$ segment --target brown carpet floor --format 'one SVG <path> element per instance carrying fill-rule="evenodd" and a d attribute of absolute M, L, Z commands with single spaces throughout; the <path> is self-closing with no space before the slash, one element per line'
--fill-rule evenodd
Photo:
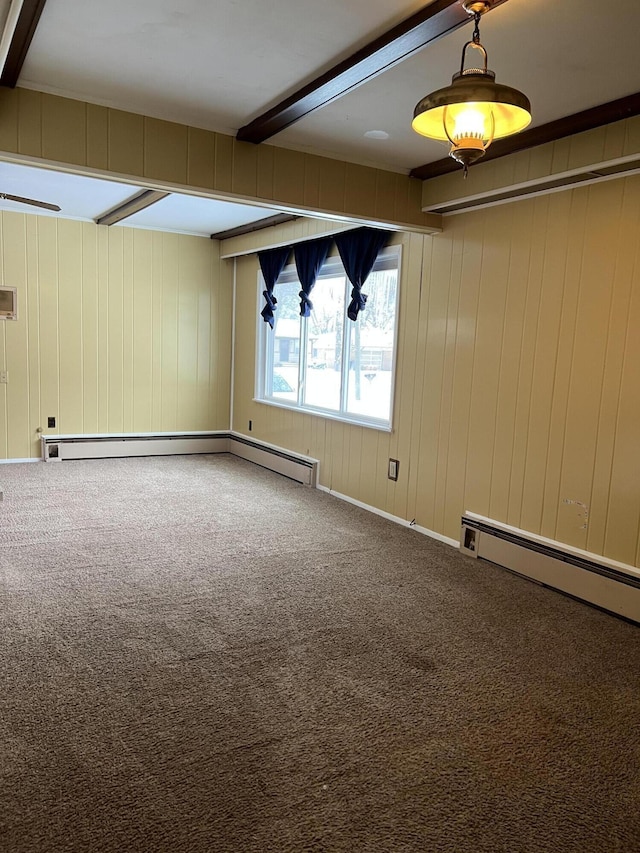
<path fill-rule="evenodd" d="M 230 456 L 200 456 L 1 466 L 5 500 L 0 505 L 0 846 L 3 853 L 110 853 L 119 851 L 295 853 L 301 851 L 472 853 L 600 853 L 640 851 L 640 629 L 372 515 Z"/>

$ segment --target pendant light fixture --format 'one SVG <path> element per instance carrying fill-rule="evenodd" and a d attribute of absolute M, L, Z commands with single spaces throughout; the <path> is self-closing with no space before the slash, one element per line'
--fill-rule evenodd
<path fill-rule="evenodd" d="M 472 41 L 467 42 L 463 47 L 460 71 L 453 76 L 451 85 L 433 92 L 422 99 L 415 108 L 412 126 L 417 133 L 436 140 L 447 141 L 451 144 L 450 156 L 462 165 L 466 178 L 469 165 L 481 158 L 493 140 L 517 133 L 524 129 L 531 121 L 531 108 L 529 100 L 522 92 L 508 86 L 496 83 L 494 72 L 487 69 L 487 52 L 480 42 L 479 23 L 481 15 L 490 9 L 490 0 L 465 0 L 462 4 L 467 12 L 474 17 L 475 24 Z M 478 50 L 483 58 L 483 68 L 465 68 L 465 59 L 468 48 Z"/>

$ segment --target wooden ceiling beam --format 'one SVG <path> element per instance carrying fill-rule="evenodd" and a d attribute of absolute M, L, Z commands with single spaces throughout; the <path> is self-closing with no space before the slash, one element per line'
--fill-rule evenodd
<path fill-rule="evenodd" d="M 234 228 L 219 232 L 210 235 L 211 239 L 222 240 L 255 232 L 266 228 L 283 224 L 301 218 L 297 215 L 291 214 L 280 213 L 269 217 L 251 222 Z"/>
<path fill-rule="evenodd" d="M 14 89 L 17 83 L 32 40 L 45 5 L 47 0 L 23 0 L 7 52 L 0 76 L 0 85 Z"/>
<path fill-rule="evenodd" d="M 526 130 L 513 136 L 493 142 L 482 159 L 474 168 L 483 163 L 540 145 L 640 114 L 640 92 Z M 460 170 L 460 165 L 448 157 L 414 168 L 410 173 L 411 177 L 426 180 Z"/>
<path fill-rule="evenodd" d="M 429 44 L 452 32 L 472 19 L 462 6 L 460 0 L 435 0 L 377 38 L 241 128 L 236 135 L 238 140 L 257 144 L 263 142 L 314 111 L 336 100 L 366 81 L 373 78 L 421 50 Z M 495 8 L 508 0 L 494 0 L 491 8 Z"/>
<path fill-rule="evenodd" d="M 141 190 L 120 204 L 95 218 L 94 221 L 97 225 L 102 225 L 111 226 L 154 204 L 170 195 L 170 192 L 151 190 Z"/>

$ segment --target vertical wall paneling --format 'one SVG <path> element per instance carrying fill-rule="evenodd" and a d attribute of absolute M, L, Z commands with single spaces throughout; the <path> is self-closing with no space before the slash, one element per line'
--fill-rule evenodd
<path fill-rule="evenodd" d="M 28 451 L 24 455 L 8 458 L 27 458 L 31 456 L 38 436 L 37 429 L 46 425 L 41 416 L 40 380 L 41 370 L 39 271 L 38 236 L 38 228 L 39 218 L 34 216 L 24 216 L 26 268 L 26 281 L 18 295 L 22 321 L 26 324 L 27 332 L 28 385 L 23 405 L 27 408 L 29 420 L 27 433 Z M 0 221 L 4 221 L 5 215 L 3 214 Z"/>
<path fill-rule="evenodd" d="M 144 120 L 142 116 L 122 111 L 110 109 L 108 113 L 108 135 L 107 139 L 108 149 L 108 169 L 114 173 L 144 176 Z"/>
<path fill-rule="evenodd" d="M 151 426 L 154 421 L 153 405 L 154 379 L 153 363 L 154 351 L 154 320 L 157 315 L 154 309 L 153 290 L 153 243 L 156 236 L 154 232 L 141 230 L 136 236 L 133 253 L 133 272 L 132 327 L 133 331 L 132 352 L 133 365 L 132 374 L 132 383 L 133 403 L 132 422 L 139 425 L 139 430 L 143 432 L 151 431 Z"/>
<path fill-rule="evenodd" d="M 151 291 L 152 331 L 151 335 L 152 347 L 151 359 L 152 369 L 152 423 L 162 424 L 163 398 L 164 385 L 163 380 L 163 357 L 164 351 L 163 320 L 165 311 L 163 277 L 163 234 L 153 234 L 151 250 L 151 268 L 152 272 Z"/>
<path fill-rule="evenodd" d="M 134 271 L 134 232 L 128 228 L 123 230 L 123 315 L 122 319 L 123 329 L 123 417 L 124 431 L 131 431 L 133 422 L 134 367 L 133 352 L 133 344 L 135 332 L 133 325 L 134 309 L 134 290 L 135 286 Z"/>
<path fill-rule="evenodd" d="M 461 243 L 451 241 L 450 277 L 451 285 L 447 299 L 444 344 L 442 392 L 440 404 L 440 422 L 438 436 L 438 446 L 434 511 L 432 529 L 443 529 L 445 523 L 449 452 L 453 403 L 453 394 L 458 331 L 458 309 L 462 276 L 463 253 Z"/>
<path fill-rule="evenodd" d="M 388 457 L 399 459 L 401 466 L 397 482 L 387 479 L 387 510 L 402 518 L 415 516 L 414 508 L 408 509 L 409 474 L 411 470 L 411 437 L 413 425 L 413 402 L 416 397 L 416 376 L 420 374 L 419 364 L 420 356 L 418 349 L 420 309 L 422 297 L 423 239 L 416 235 L 409 235 L 406 242 L 407 256 L 402 258 L 402 268 L 407 268 L 400 284 L 405 296 L 404 309 L 400 308 L 398 328 L 398 334 L 407 344 L 398 351 L 399 356 L 396 377 L 397 386 L 395 391 L 393 431 L 390 437 L 387 456 L 383 470 L 387 473 Z"/>
<path fill-rule="evenodd" d="M 215 135 L 209 131 L 189 127 L 188 131 L 187 172 L 187 181 L 189 185 L 205 188 L 213 188 L 215 181 L 214 177 L 215 171 Z"/>
<path fill-rule="evenodd" d="M 211 350 L 215 357 L 215 361 L 212 365 L 210 375 L 215 383 L 216 393 L 213 399 L 215 403 L 215 422 L 224 423 L 229 427 L 230 423 L 231 370 L 230 357 L 232 342 L 232 332 L 230 319 L 233 312 L 233 296 L 234 262 L 229 260 L 221 260 L 219 256 L 219 247 L 217 247 L 213 259 L 215 267 L 215 277 L 219 282 L 219 286 L 214 292 L 212 307 L 216 313 L 215 336 L 211 343 Z M 253 387 L 251 383 L 251 397 L 253 397 Z M 257 293 L 254 297 L 254 306 L 257 298 Z M 253 336 L 255 345 L 255 331 Z"/>
<path fill-rule="evenodd" d="M 26 89 L 18 89 L 18 148 L 21 154 L 36 157 L 42 156 L 42 128 L 41 97 L 40 93 Z"/>
<path fill-rule="evenodd" d="M 71 220 L 58 220 L 58 245 L 59 283 L 58 308 L 60 336 L 59 341 L 59 366 L 60 400 L 58 415 L 58 429 L 62 433 L 68 432 L 71 424 L 79 424 L 82 432 L 83 428 L 83 398 L 80 392 L 84 385 L 83 344 L 83 320 L 82 277 L 83 268 L 82 247 L 83 223 Z"/>
<path fill-rule="evenodd" d="M 86 164 L 86 110 L 87 106 L 84 102 L 56 96 L 43 96 L 37 109 L 37 114 L 41 116 L 42 128 L 42 157 L 51 161 L 67 163 Z M 25 108 L 28 104 L 23 100 L 21 105 L 24 109 L 20 111 L 21 124 L 28 120 L 33 111 Z"/>
<path fill-rule="evenodd" d="M 444 529 L 453 530 L 459 525 L 460 506 L 464 504 L 464 491 L 467 472 L 467 457 L 466 448 L 468 443 L 471 396 L 479 294 L 480 274 L 485 228 L 484 217 L 472 216 L 452 219 L 450 238 L 462 253 L 460 279 L 460 289 L 457 303 L 451 306 L 456 314 L 456 349 L 452 374 L 451 413 L 447 450 L 444 507 Z"/>
<path fill-rule="evenodd" d="M 38 223 L 37 241 L 38 258 L 40 352 L 40 398 L 42 411 L 43 427 L 47 427 L 47 418 L 55 416 L 59 420 L 59 385 L 60 381 L 59 360 L 59 311 L 58 288 L 58 220 L 41 216 Z"/>
<path fill-rule="evenodd" d="M 145 117 L 144 122 L 144 175 L 154 179 L 186 185 L 188 169 L 188 130 L 186 126 L 153 118 Z"/>
<path fill-rule="evenodd" d="M 10 360 L 9 383 L 3 386 L 5 394 L 6 453 L 16 458 L 28 458 L 29 406 L 17 405 L 20 399 L 24 399 L 24 390 L 27 386 L 29 369 L 27 353 L 28 330 L 27 323 L 4 321 L 4 365 L 7 369 Z M 2 284 L 19 287 L 21 291 L 21 303 L 17 309 L 26 315 L 25 283 L 26 279 L 26 261 L 25 218 L 21 216 L 4 218 L 2 233 L 2 248 L 3 252 L 2 275 Z M 10 354 L 16 351 L 20 352 L 20 358 L 10 358 Z M 13 251 L 8 251 L 9 247 L 13 247 Z"/>
<path fill-rule="evenodd" d="M 80 222 L 35 215 L 4 212 L 0 214 L 0 246 L 2 250 L 2 283 L 18 288 L 18 321 L 0 321 L 0 369 L 8 370 L 9 383 L 0 385 L 0 458 L 39 457 L 38 427 L 49 433 L 147 432 L 179 429 L 187 431 L 228 428 L 231 305 L 228 280 L 222 281 L 216 243 L 208 239 Z M 47 417 L 56 417 L 56 429 L 47 428 Z"/>
<path fill-rule="evenodd" d="M 378 434 L 374 430 L 362 429 L 361 434 L 360 446 L 356 449 L 359 453 L 360 473 L 359 493 L 363 502 L 369 505 L 375 505 L 375 485 L 380 476 L 377 455 Z M 313 421 L 320 420 L 311 418 L 313 428 Z"/>
<path fill-rule="evenodd" d="M 109 432 L 109 384 L 110 370 L 109 357 L 110 353 L 108 336 L 110 315 L 109 308 L 109 251 L 111 230 L 106 226 L 97 226 L 98 243 L 97 248 L 98 290 L 98 335 L 97 339 L 98 377 L 98 432 Z"/>
<path fill-rule="evenodd" d="M 4 102 L 0 102 L 0 150 L 5 151 L 19 151 L 19 127 L 26 121 L 26 115 L 19 113 L 19 104 L 18 97 L 13 97 L 5 98 Z M 40 113 L 39 104 L 34 112 Z M 13 91 L 21 91 L 17 89 Z"/>
<path fill-rule="evenodd" d="M 577 307 L 575 340 L 568 397 L 565 446 L 563 454 L 557 529 L 557 535 L 561 540 L 580 547 L 587 547 L 588 515 L 592 507 L 592 488 L 595 462 L 599 412 L 603 381 L 605 357 L 611 308 L 614 261 L 617 253 L 624 181 L 615 181 L 599 186 L 596 194 L 588 187 L 589 197 L 585 234 L 583 267 Z M 598 495 L 594 500 L 599 501 L 605 496 Z M 597 196 L 598 203 L 593 203 L 593 195 Z"/>
<path fill-rule="evenodd" d="M 619 377 L 620 385 L 608 504 L 604 551 L 615 559 L 633 563 L 640 565 L 640 540 L 638 520 L 640 516 L 640 453 L 638 449 L 638 436 L 640 432 L 640 395 L 638 378 L 640 374 L 640 288 L 640 257 L 637 235 L 640 222 L 636 221 L 634 244 L 635 254 L 632 270 L 632 288 L 625 328 L 616 331 L 624 338 L 622 369 Z"/>
<path fill-rule="evenodd" d="M 587 209 L 589 195 L 588 191 L 571 192 L 571 203 L 563 269 L 562 304 L 559 323 L 557 357 L 555 370 L 546 462 L 541 533 L 551 539 L 555 538 L 560 500 L 560 484 L 565 441 L 571 437 L 566 435 L 566 418 L 574 348 L 578 300 L 584 263 L 584 245 Z"/>
<path fill-rule="evenodd" d="M 234 141 L 234 168 L 232 186 L 234 192 L 247 197 L 255 197 L 257 194 L 257 178 L 258 150 L 259 146 L 250 143 Z"/>
<path fill-rule="evenodd" d="M 108 347 L 108 409 L 107 432 L 124 432 L 124 336 L 123 332 L 124 304 L 124 230 L 120 226 L 109 230 L 108 269 L 107 283 L 108 295 L 108 329 L 107 333 Z"/>
<path fill-rule="evenodd" d="M 637 264 L 638 248 L 635 253 L 625 251 L 626 246 L 640 245 L 637 239 L 640 226 L 640 199 L 629 191 L 628 185 L 622 185 L 623 191 L 615 257 L 612 257 L 611 304 L 607 330 L 603 380 L 600 398 L 592 491 L 588 521 L 587 549 L 600 553 L 605 546 L 606 526 L 613 469 L 613 462 L 620 407 L 620 393 L 625 350 L 630 330 L 628 326 L 630 311 L 634 268 Z M 625 562 L 633 562 L 634 549 L 631 537 L 627 539 Z M 640 516 L 640 500 L 636 497 L 636 505 Z M 617 513 L 623 517 L 626 513 Z"/>
<path fill-rule="evenodd" d="M 81 303 L 82 329 L 82 365 L 83 369 L 82 404 L 82 431 L 92 435 L 99 431 L 98 391 L 99 387 L 98 358 L 99 299 L 98 241 L 99 229 L 90 223 L 82 223 L 82 241 L 80 249 L 82 266 L 81 271 L 82 298 Z"/>
<path fill-rule="evenodd" d="M 556 376 L 560 321 L 562 308 L 563 280 L 557 273 L 564 270 L 572 196 L 568 193 L 559 193 L 550 196 L 547 211 L 547 228 L 544 233 L 545 248 L 541 276 L 540 298 L 537 311 L 536 336 L 533 358 L 525 466 L 525 477 L 520 524 L 527 529 L 541 529 L 544 492 L 554 385 Z"/>
<path fill-rule="evenodd" d="M 162 333 L 163 344 L 161 365 L 162 385 L 162 414 L 161 421 L 163 430 L 169 431 L 177 429 L 178 387 L 178 321 L 179 263 L 176 235 L 162 234 L 162 302 L 163 306 Z"/>
<path fill-rule="evenodd" d="M 176 315 L 178 319 L 178 356 L 177 421 L 179 429 L 186 429 L 186 424 L 192 423 L 197 406 L 198 370 L 198 307 L 197 290 L 194 285 L 200 261 L 199 253 L 194 245 L 194 251 L 180 251 L 179 261 L 178 308 Z"/>
<path fill-rule="evenodd" d="M 491 226 L 490 238 L 484 243 L 480 272 L 480 284 L 473 366 L 467 450 L 467 477 L 465 487 L 465 507 L 469 510 L 486 514 L 489 506 L 494 459 L 493 453 L 504 322 L 504 317 L 507 294 L 507 279 L 511 246 L 512 211 L 505 205 L 500 209 L 496 209 Z"/>
<path fill-rule="evenodd" d="M 109 157 L 109 118 L 108 111 L 102 107 L 92 104 L 87 104 L 87 121 L 86 138 L 87 152 L 87 167 L 103 170 L 108 169 Z M 29 90 L 20 90 L 24 93 Z"/>
<path fill-rule="evenodd" d="M 412 514 L 420 517 L 422 526 L 433 527 L 438 447 L 437 438 L 441 414 L 442 366 L 444 331 L 446 323 L 446 291 L 439 287 L 437 278 L 445 269 L 448 275 L 451 256 L 451 245 L 447 240 L 439 244 L 429 239 L 424 244 L 421 287 L 416 304 L 406 306 L 407 310 L 414 313 L 418 319 L 416 337 L 421 365 L 416 386 L 419 396 L 416 400 L 417 422 L 412 424 L 412 436 L 417 455 L 412 452 L 411 467 L 417 469 L 413 475 L 416 479 L 416 508 Z M 418 441 L 415 445 L 416 428 Z"/>
<path fill-rule="evenodd" d="M 517 526 L 521 525 L 523 500 L 526 481 L 527 451 L 529 436 L 532 390 L 536 345 L 538 330 L 548 215 L 548 196 L 532 200 L 533 210 L 529 242 L 530 246 L 529 263 L 526 272 L 526 290 L 527 290 L 522 338 L 517 348 L 519 363 L 518 384 L 514 425 L 514 439 L 512 463 L 509 484 L 508 523 Z"/>
<path fill-rule="evenodd" d="M 510 481 L 513 459 L 521 343 L 524 329 L 527 292 L 527 280 L 526 273 L 530 264 L 530 246 L 529 237 L 532 225 L 532 206 L 525 206 L 520 217 L 515 217 L 512 224 L 508 271 L 508 281 L 504 315 L 499 372 L 496 417 L 493 446 L 493 464 L 488 514 L 492 517 L 508 518 Z"/>

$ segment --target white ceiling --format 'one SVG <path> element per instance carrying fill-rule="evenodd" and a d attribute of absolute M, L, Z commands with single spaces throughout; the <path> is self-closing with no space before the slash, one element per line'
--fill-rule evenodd
<path fill-rule="evenodd" d="M 232 134 L 270 107 L 426 4 L 418 0 L 322 0 L 127 0 L 47 0 L 17 85 Z M 509 0 L 482 19 L 481 36 L 497 79 L 522 90 L 531 98 L 534 126 L 640 91 L 640 63 L 637 58 L 636 0 Z M 267 142 L 403 172 L 446 156 L 446 147 L 417 135 L 409 128 L 414 106 L 428 91 L 447 85 L 459 64 L 462 45 L 471 35 L 471 25 L 455 32 L 273 137 Z M 275 211 L 222 205 L 197 198 L 188 203 L 173 196 L 123 223 L 161 229 L 169 219 L 178 230 L 190 231 L 202 222 L 209 233 L 236 226 L 246 214 L 252 221 Z M 30 192 L 19 191 L 17 178 L 15 194 L 39 197 L 50 190 L 56 204 L 66 196 L 49 174 Z M 94 218 L 96 205 L 77 206 L 69 200 L 67 209 L 79 218 Z M 387 139 L 371 139 L 364 135 L 371 130 L 386 131 Z M 0 0 L 0 23 L 7 12 L 8 0 Z M 103 188 L 106 196 L 117 191 L 113 185 Z M 102 198 L 96 184 L 93 199 Z"/>

